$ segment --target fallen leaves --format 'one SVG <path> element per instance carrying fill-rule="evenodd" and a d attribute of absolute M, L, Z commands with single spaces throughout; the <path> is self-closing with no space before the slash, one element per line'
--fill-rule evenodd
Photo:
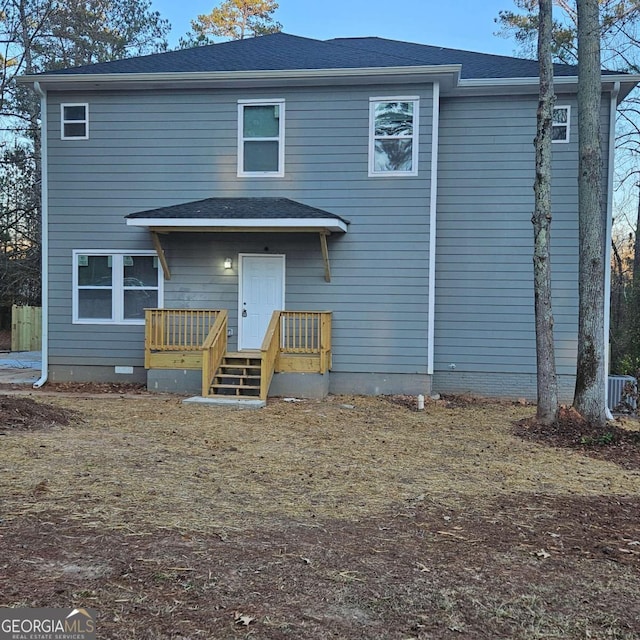
<path fill-rule="evenodd" d="M 252 623 L 256 621 L 256 618 L 239 612 L 234 612 L 234 620 L 236 624 L 244 626 L 248 626 Z"/>

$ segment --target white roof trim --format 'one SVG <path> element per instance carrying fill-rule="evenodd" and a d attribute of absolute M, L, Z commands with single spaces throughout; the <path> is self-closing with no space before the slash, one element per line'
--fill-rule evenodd
<path fill-rule="evenodd" d="M 131 218 L 127 220 L 127 226 L 152 227 L 157 229 L 168 228 L 183 228 L 187 230 L 191 228 L 211 228 L 212 230 L 228 228 L 265 229 L 293 229 L 326 230 L 340 232 L 347 232 L 347 224 L 340 220 L 332 218 L 308 218 L 249 219 L 191 218 Z"/>
<path fill-rule="evenodd" d="M 72 82 L 82 84 L 90 83 L 131 82 L 135 83 L 146 82 L 187 82 L 213 80 L 226 80 L 239 79 L 254 80 L 288 78 L 329 78 L 359 76 L 365 75 L 378 76 L 408 75 L 423 74 L 430 75 L 459 74 L 462 67 L 459 63 L 449 65 L 423 65 L 391 67 L 340 68 L 279 70 L 219 71 L 190 72 L 102 73 L 44 74 L 19 76 L 18 83 L 30 83 L 37 81 L 43 84 L 67 83 Z"/>
<path fill-rule="evenodd" d="M 508 86 L 539 85 L 539 79 L 536 75 L 535 77 L 492 78 L 481 78 L 461 79 L 458 83 L 460 87 L 475 87 L 498 86 L 504 85 Z M 640 82 L 640 75 L 636 74 L 608 74 L 601 76 L 601 83 L 608 83 L 617 82 L 628 83 L 635 83 Z M 575 84 L 578 80 L 577 76 L 554 76 L 554 84 Z"/>
<path fill-rule="evenodd" d="M 453 95 L 471 94 L 476 95 L 502 95 L 520 93 L 525 94 L 538 93 L 539 77 L 518 77 L 516 78 L 499 78 L 461 79 L 451 93 Z M 602 91 L 611 91 L 618 85 L 624 88 L 618 93 L 618 104 L 625 98 L 636 85 L 640 84 L 640 74 L 610 74 L 601 76 Z M 573 93 L 577 91 L 578 76 L 555 76 L 554 81 L 556 93 L 567 92 Z"/>

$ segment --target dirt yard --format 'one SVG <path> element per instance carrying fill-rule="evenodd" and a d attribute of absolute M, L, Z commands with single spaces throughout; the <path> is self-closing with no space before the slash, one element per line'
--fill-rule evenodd
<path fill-rule="evenodd" d="M 424 412 L 414 411 L 406 399 L 343 397 L 301 402 L 272 401 L 259 411 L 184 405 L 175 397 L 138 395 L 0 396 L 0 606 L 91 607 L 98 612 L 98 638 L 113 640 L 262 639 L 549 639 L 640 639 L 640 471 L 637 423 L 629 419 L 604 433 L 582 433 L 575 421 L 569 438 L 539 432 L 528 421 L 533 407 L 452 399 L 430 403 Z"/>

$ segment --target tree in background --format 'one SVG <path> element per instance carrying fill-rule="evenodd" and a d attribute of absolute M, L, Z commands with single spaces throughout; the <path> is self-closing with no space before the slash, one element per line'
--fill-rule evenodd
<path fill-rule="evenodd" d="M 0 169 L 0 306 L 8 307 L 13 304 L 24 305 L 38 305 L 40 300 L 40 219 L 36 212 L 40 211 L 36 176 L 37 166 L 34 161 L 31 147 L 26 145 L 17 145 L 2 154 Z"/>
<path fill-rule="evenodd" d="M 62 0 L 54 3 L 40 37 L 35 39 L 32 46 L 34 59 L 39 68 L 56 69 L 108 61 L 167 50 L 167 37 L 170 27 L 168 21 L 161 18 L 159 12 L 151 10 L 151 0 Z"/>
<path fill-rule="evenodd" d="M 635 207 L 635 221 L 626 221 L 624 225 L 615 225 L 612 243 L 611 333 L 610 339 L 612 370 L 618 373 L 640 377 L 640 235 L 636 232 L 640 227 L 640 196 Z M 636 184 L 636 189 L 640 188 L 640 184 Z"/>
<path fill-rule="evenodd" d="M 640 73 L 640 0 L 597 0 L 601 47 L 601 65 L 608 70 L 635 73 Z M 496 21 L 501 28 L 497 35 L 515 38 L 522 54 L 533 57 L 538 27 L 537 0 L 512 0 L 519 11 L 501 10 Z M 577 65 L 577 18 L 578 12 L 576 0 L 552 0 L 559 11 L 552 27 L 553 38 L 552 49 L 554 59 L 558 62 Z M 621 182 L 638 173 L 637 156 L 640 151 L 640 130 L 637 116 L 640 111 L 640 99 L 636 90 L 623 104 L 619 114 L 617 145 L 619 150 L 630 152 L 624 157 L 627 161 L 632 157 L 620 177 Z"/>
<path fill-rule="evenodd" d="M 273 20 L 273 14 L 278 8 L 278 4 L 273 0 L 226 0 L 208 14 L 199 15 L 196 20 L 191 21 L 192 31 L 180 39 L 179 47 L 184 48 L 203 45 L 213 44 L 216 37 L 220 37 L 235 40 L 243 39 L 248 36 L 256 36 L 279 32 L 283 26 Z"/>
<path fill-rule="evenodd" d="M 17 76 L 70 66 L 101 62 L 168 49 L 166 37 L 171 25 L 156 12 L 150 10 L 150 0 L 1 0 L 0 5 L 0 118 L 2 134 L 0 138 L 0 277 L 0 307 L 12 304 L 38 304 L 40 299 L 40 100 L 33 90 L 15 82 Z"/>
<path fill-rule="evenodd" d="M 573 406 L 585 419 L 596 425 L 604 425 L 606 421 L 605 390 L 605 346 L 603 309 L 605 284 L 604 241 L 606 224 L 603 205 L 602 174 L 602 159 L 600 127 L 601 101 L 601 64 L 599 10 L 598 0 L 579 0 L 578 5 L 578 124 L 579 156 L 578 179 L 579 255 L 579 296 L 578 349 L 575 392 Z"/>
<path fill-rule="evenodd" d="M 634 50 L 638 45 L 638 21 L 640 17 L 640 0 L 597 0 L 599 15 L 599 25 L 601 41 L 602 61 L 605 68 L 614 68 L 618 70 L 638 70 L 637 54 Z M 533 57 L 538 29 L 538 0 L 512 0 L 519 11 L 505 10 L 500 11 L 496 22 L 502 29 L 498 34 L 504 37 L 514 37 L 524 54 Z M 552 24 L 552 52 L 555 60 L 568 64 L 577 64 L 577 26 L 578 10 L 576 0 L 553 0 L 553 4 L 560 10 Z"/>
<path fill-rule="evenodd" d="M 612 253 L 612 277 L 610 334 L 608 338 L 611 345 L 611 370 L 616 373 L 639 374 L 640 367 L 640 280 L 633 276 L 632 264 L 640 262 L 640 217 L 631 212 L 635 200 L 640 168 L 638 161 L 640 150 L 640 92 L 636 89 L 622 104 L 618 112 L 616 132 L 616 187 L 615 196 L 616 212 Z M 625 72 L 640 73 L 640 0 L 597 0 L 595 9 L 599 15 L 598 25 L 601 45 L 601 63 L 604 68 Z M 578 61 L 578 5 L 575 0 L 552 0 L 559 11 L 553 23 L 553 51 L 555 61 L 574 64 Z M 530 54 L 538 30 L 537 0 L 514 0 L 517 11 L 501 11 L 496 21 L 501 27 L 500 35 L 515 37 L 523 53 Z"/>
<path fill-rule="evenodd" d="M 551 209 L 551 154 L 554 96 L 552 53 L 552 0 L 539 0 L 539 11 L 538 56 L 540 71 L 539 103 L 537 113 L 537 131 L 535 140 L 536 164 L 536 174 L 534 186 L 535 208 L 532 220 L 534 231 L 534 282 L 537 372 L 537 421 L 547 425 L 556 422 L 558 411 L 558 393 L 553 328 L 554 324 L 551 295 L 550 236 L 552 214 Z"/>

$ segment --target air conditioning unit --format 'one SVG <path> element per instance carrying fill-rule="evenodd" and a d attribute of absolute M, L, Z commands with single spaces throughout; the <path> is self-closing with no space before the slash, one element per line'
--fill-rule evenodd
<path fill-rule="evenodd" d="M 613 411 L 623 402 L 634 410 L 637 409 L 637 401 L 635 397 L 625 394 L 625 386 L 630 385 L 636 393 L 637 391 L 637 379 L 632 376 L 624 375 L 610 375 L 608 378 L 608 408 Z"/>

